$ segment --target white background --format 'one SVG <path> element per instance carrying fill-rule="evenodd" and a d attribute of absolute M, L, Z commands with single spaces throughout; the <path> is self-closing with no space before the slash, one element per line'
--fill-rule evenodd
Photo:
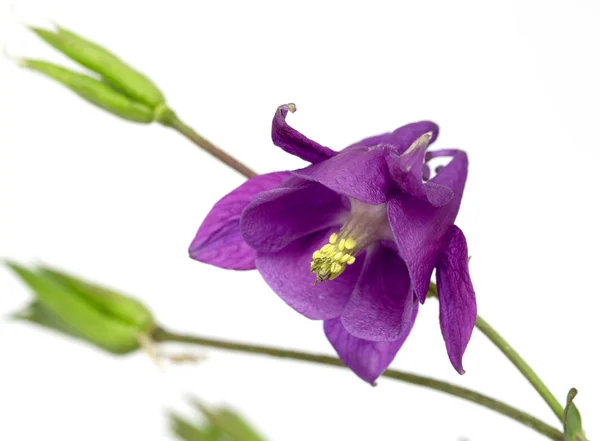
<path fill-rule="evenodd" d="M 599 11 L 596 1 L 397 1 L 391 2 L 258 1 L 24 0 L 17 5 L 23 17 L 52 19 L 112 49 L 158 82 L 172 106 L 187 123 L 250 166 L 262 172 L 302 167 L 303 162 L 271 146 L 270 122 L 277 105 L 295 101 L 299 110 L 287 120 L 308 136 L 337 150 L 354 141 L 424 118 L 439 122 L 442 131 L 435 147 L 461 147 L 470 153 L 470 175 L 458 222 L 470 243 L 471 269 L 481 314 L 519 350 L 562 401 L 572 385 L 581 391 L 577 399 L 590 439 L 600 437 L 599 325 L 598 250 L 600 246 L 598 203 L 600 152 L 597 129 L 600 120 Z M 175 330 L 333 354 L 318 323 L 302 318 L 270 291 L 256 272 L 227 272 L 189 260 L 186 250 L 204 216 L 218 199 L 244 180 L 168 128 L 130 124 L 92 107 L 58 85 L 0 59 L 0 255 L 28 263 L 43 261 L 143 298 L 162 323 Z M 242 411 L 271 441 L 330 440 L 542 440 L 534 431 L 482 408 L 438 393 L 383 379 L 374 389 L 344 370 L 213 351 L 201 365 L 158 370 L 143 353 L 119 359 L 35 327 L 3 321 L 0 325 L 0 440 L 170 440 L 164 409 L 189 410 L 182 397 L 193 394 L 211 403 L 229 403 Z M 448 362 L 437 321 L 437 304 L 433 300 L 423 307 L 412 334 L 392 366 L 458 383 L 503 399 L 558 426 L 551 412 L 520 375 L 477 330 L 465 356 L 466 375 L 459 377 Z M 18 25 L 7 0 L 0 1 L 0 38 L 11 52 L 73 65 Z M 31 297 L 27 289 L 4 269 L 0 270 L 0 314 L 4 316 L 24 306 Z"/>

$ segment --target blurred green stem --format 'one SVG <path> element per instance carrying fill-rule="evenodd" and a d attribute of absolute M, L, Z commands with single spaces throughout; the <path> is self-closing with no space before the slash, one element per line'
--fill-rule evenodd
<path fill-rule="evenodd" d="M 493 342 L 517 368 L 536 390 L 549 406 L 557 417 L 562 421 L 564 412 L 563 406 L 560 403 L 529 365 L 523 359 L 488 323 L 478 315 L 476 322 L 476 326 L 487 338 Z"/>
<path fill-rule="evenodd" d="M 515 420 L 529 427 L 553 440 L 563 441 L 563 434 L 558 430 L 529 414 L 497 400 L 474 391 L 455 385 L 431 378 L 417 375 L 392 369 L 388 369 L 382 376 L 440 391 L 481 405 Z M 233 351 L 297 360 L 338 367 L 346 367 L 338 358 L 330 356 L 276 348 L 272 347 L 224 341 L 220 340 L 174 333 L 157 327 L 151 337 L 156 342 L 174 342 L 191 344 Z"/>
<path fill-rule="evenodd" d="M 257 175 L 255 172 L 204 138 L 179 119 L 174 112 L 167 108 L 164 112 L 160 114 L 158 121 L 162 124 L 175 130 L 190 140 L 200 148 L 219 160 L 226 165 L 234 169 L 247 178 L 251 178 Z"/>

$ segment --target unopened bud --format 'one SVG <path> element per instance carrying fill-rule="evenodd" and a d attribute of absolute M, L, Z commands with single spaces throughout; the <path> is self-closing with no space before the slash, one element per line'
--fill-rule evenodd
<path fill-rule="evenodd" d="M 7 263 L 17 276 L 34 291 L 36 299 L 29 309 L 17 315 L 17 318 L 25 319 L 92 343 L 112 353 L 121 354 L 139 349 L 141 336 L 149 334 L 155 326 L 153 317 L 147 308 L 139 302 L 116 292 L 94 285 L 58 271 L 47 269 L 31 270 L 14 263 Z"/>
<path fill-rule="evenodd" d="M 143 303 L 133 298 L 121 294 L 113 290 L 76 278 L 72 276 L 47 267 L 41 267 L 40 272 L 71 290 L 85 300 L 103 310 L 113 317 L 127 324 L 138 328 L 142 330 L 147 330 L 153 327 L 154 321 L 153 316 Z"/>
<path fill-rule="evenodd" d="M 71 31 L 59 27 L 54 31 L 32 27 L 31 29 L 41 38 L 56 49 L 83 66 L 95 72 L 104 78 L 106 82 L 113 86 L 135 101 L 146 105 L 152 108 L 165 102 L 165 97 L 155 84 L 147 77 L 125 63 L 115 55 L 99 45 L 87 40 Z"/>
<path fill-rule="evenodd" d="M 67 69 L 51 63 L 38 60 L 24 59 L 20 59 L 19 65 L 41 73 L 59 82 L 73 91 L 86 100 L 100 107 L 113 114 L 130 121 L 142 123 L 151 123 L 154 119 L 154 111 L 147 105 L 138 103 L 132 99 L 105 82 L 95 79 L 83 74 L 77 73 Z"/>

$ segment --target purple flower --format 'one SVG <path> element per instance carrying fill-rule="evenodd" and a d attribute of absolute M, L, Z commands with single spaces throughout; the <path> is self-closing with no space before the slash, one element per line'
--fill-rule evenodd
<path fill-rule="evenodd" d="M 438 125 L 427 121 L 409 124 L 389 133 L 368 138 L 337 152 L 313 142 L 286 124 L 286 115 L 296 107 L 291 104 L 279 107 L 273 120 L 272 137 L 276 146 L 313 164 L 299 170 L 261 175 L 250 179 L 218 202 L 202 224 L 190 248 L 190 254 L 194 259 L 224 268 L 243 270 L 257 268 L 270 287 L 290 306 L 310 319 L 323 320 L 326 335 L 343 362 L 370 384 L 387 368 L 410 332 L 416 317 L 419 303 L 425 302 L 433 271 L 435 267 L 440 309 L 440 324 L 450 361 L 458 373 L 463 373 L 462 358 L 473 329 L 476 316 L 475 296 L 469 275 L 467 244 L 462 232 L 455 224 L 467 175 L 467 156 L 460 150 L 425 151 L 438 135 Z M 450 156 L 452 160 L 432 177 L 427 161 L 437 156 Z"/>

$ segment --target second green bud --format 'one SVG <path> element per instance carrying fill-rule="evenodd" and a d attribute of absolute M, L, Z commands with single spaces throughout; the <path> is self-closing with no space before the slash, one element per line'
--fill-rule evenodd
<path fill-rule="evenodd" d="M 112 353 L 121 354 L 133 351 L 140 347 L 140 341 L 155 328 L 155 321 L 150 311 L 140 302 L 135 299 L 56 270 L 44 267 L 31 269 L 9 261 L 8 265 L 21 280 L 32 289 L 35 295 L 35 300 L 28 309 L 16 315 L 17 318 L 26 320 L 94 344 Z"/>

